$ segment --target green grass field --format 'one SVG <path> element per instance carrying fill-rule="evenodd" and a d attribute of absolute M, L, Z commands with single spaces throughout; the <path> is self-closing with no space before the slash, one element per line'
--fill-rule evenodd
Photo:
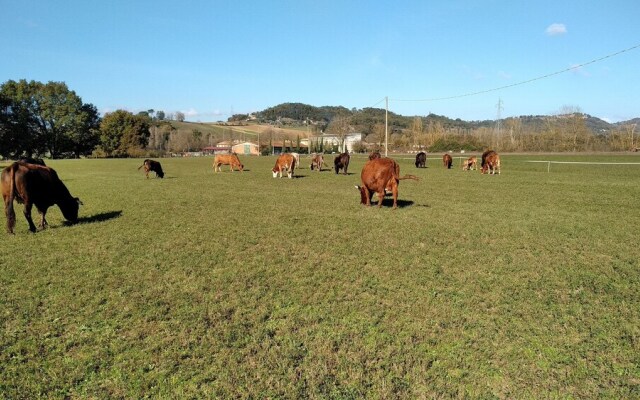
<path fill-rule="evenodd" d="M 633 155 L 503 156 L 501 176 L 442 169 L 440 161 L 429 159 L 427 169 L 416 170 L 411 159 L 398 157 L 402 172 L 418 175 L 421 180 L 400 183 L 400 207 L 393 211 L 387 198 L 382 209 L 361 207 L 355 187 L 365 158 L 352 158 L 349 176 L 311 172 L 305 157 L 295 179 L 272 179 L 273 157 L 240 157 L 248 171 L 213 173 L 210 158 L 162 159 L 166 179 L 144 179 L 139 160 L 48 160 L 74 196 L 82 198 L 81 224 L 66 225 L 57 206 L 48 212 L 49 229 L 30 235 L 19 204 L 15 235 L 5 235 L 0 253 L 0 398 L 16 399 L 55 398 L 442 398 L 517 399 L 582 398 L 640 398 L 640 165 L 551 165 L 524 162 L 543 159 L 606 162 L 640 162 Z"/>

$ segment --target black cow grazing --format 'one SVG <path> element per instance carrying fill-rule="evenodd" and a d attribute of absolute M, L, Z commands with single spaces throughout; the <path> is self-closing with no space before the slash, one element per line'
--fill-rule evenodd
<path fill-rule="evenodd" d="M 138 170 L 143 167 L 144 167 L 145 174 L 147 179 L 149 178 L 149 172 L 151 171 L 155 172 L 156 176 L 157 177 L 162 178 L 164 177 L 164 173 L 161 166 L 160 162 L 148 159 L 145 159 L 143 163 L 144 164 L 139 167 L 138 166 Z"/>
<path fill-rule="evenodd" d="M 345 176 L 346 174 L 347 176 L 347 171 L 350 159 L 350 156 L 348 152 L 344 152 L 346 153 L 342 153 L 335 157 L 334 162 L 335 169 L 335 173 L 338 174 L 340 169 L 342 169 Z"/>
<path fill-rule="evenodd" d="M 45 166 L 47 166 L 46 165 L 43 159 L 39 158 L 23 157 L 18 160 L 20 162 L 34 164 Z"/>
<path fill-rule="evenodd" d="M 416 154 L 415 164 L 416 168 L 426 168 L 426 161 L 427 157 L 425 152 L 420 152 Z"/>
<path fill-rule="evenodd" d="M 0 180 L 7 221 L 7 232 L 13 235 L 16 219 L 13 204 L 14 200 L 24 204 L 24 214 L 31 232 L 37 232 L 31 216 L 32 207 L 34 204 L 41 215 L 40 227 L 44 229 L 48 224 L 45 217 L 48 208 L 54 205 L 58 205 L 64 217 L 71 222 L 77 222 L 80 200 L 71 196 L 67 188 L 59 178 L 55 170 L 51 168 L 35 164 L 20 162 L 16 162 L 3 169 Z"/>

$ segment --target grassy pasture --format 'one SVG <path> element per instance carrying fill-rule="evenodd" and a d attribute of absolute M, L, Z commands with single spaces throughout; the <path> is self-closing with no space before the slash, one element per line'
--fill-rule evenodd
<path fill-rule="evenodd" d="M 166 179 L 144 179 L 139 160 L 50 160 L 73 195 L 83 199 L 80 224 L 67 227 L 57 207 L 49 212 L 50 229 L 30 235 L 18 204 L 16 235 L 5 235 L 0 253 L 0 398 L 474 398 L 640 398 L 640 245 L 640 165 L 561 165 L 531 164 L 525 160 L 640 162 L 632 155 L 504 156 L 501 176 L 442 169 L 440 161 L 429 159 L 428 168 L 416 170 L 411 159 L 398 157 L 402 172 L 420 176 L 421 182 L 403 181 L 400 186 L 400 209 L 364 208 L 355 189 L 364 158 L 353 158 L 349 176 L 310 171 L 306 157 L 294 180 L 271 178 L 272 157 L 241 158 L 248 171 L 213 173 L 210 158 L 162 159 Z"/>

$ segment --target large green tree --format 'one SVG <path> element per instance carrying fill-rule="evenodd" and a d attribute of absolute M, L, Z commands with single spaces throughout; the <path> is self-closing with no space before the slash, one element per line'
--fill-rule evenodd
<path fill-rule="evenodd" d="M 3 156 L 12 157 L 37 155 L 41 156 L 48 155 L 52 158 L 67 157 L 77 157 L 91 153 L 97 143 L 99 118 L 97 110 L 92 104 L 84 104 L 79 96 L 62 82 L 49 82 L 45 84 L 40 82 L 23 80 L 17 81 L 9 80 L 0 86 L 0 92 L 5 103 L 0 131 L 3 136 L 0 140 L 2 147 L 0 151 Z"/>
<path fill-rule="evenodd" d="M 107 156 L 116 157 L 125 157 L 131 155 L 135 155 L 136 151 L 144 149 L 147 145 L 150 134 L 150 118 L 146 115 L 136 115 L 124 110 L 117 110 L 111 113 L 107 113 L 103 118 L 100 124 L 100 146 Z"/>

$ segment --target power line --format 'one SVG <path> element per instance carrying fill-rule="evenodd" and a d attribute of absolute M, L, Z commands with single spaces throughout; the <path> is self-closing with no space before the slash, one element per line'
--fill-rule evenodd
<path fill-rule="evenodd" d="M 460 98 L 478 95 L 522 85 L 554 76 L 559 74 L 578 69 L 583 67 L 621 54 L 639 48 L 640 44 L 628 48 L 596 59 L 561 70 L 516 83 L 495 88 L 480 91 L 457 95 L 437 98 L 417 99 L 389 99 L 391 100 L 401 102 L 423 102 L 447 100 Z"/>

